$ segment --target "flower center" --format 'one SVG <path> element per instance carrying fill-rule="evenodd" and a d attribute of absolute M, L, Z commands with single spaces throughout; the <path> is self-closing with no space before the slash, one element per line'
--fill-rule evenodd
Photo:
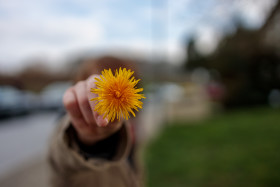
<path fill-rule="evenodd" d="M 115 91 L 114 94 L 115 97 L 119 99 L 121 96 L 121 95 L 120 91 Z"/>

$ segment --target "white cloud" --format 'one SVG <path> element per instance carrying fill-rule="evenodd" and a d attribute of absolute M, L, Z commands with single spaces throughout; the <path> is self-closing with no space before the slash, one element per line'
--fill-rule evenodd
<path fill-rule="evenodd" d="M 276 4 L 277 1 L 275 0 L 248 0 L 246 1 L 238 1 L 238 2 L 234 4 L 235 10 L 236 8 L 236 13 L 241 15 L 246 21 L 249 26 L 254 27 L 260 27 L 263 23 L 264 22 L 266 17 L 269 13 L 270 12 L 272 7 Z"/>
<path fill-rule="evenodd" d="M 101 24 L 94 18 L 90 16 L 86 17 L 57 15 L 53 15 L 46 8 L 51 6 L 47 4 L 52 2 L 29 0 L 22 2 L 10 0 L 10 1 L 0 2 L 0 9 L 4 13 L 0 17 L 0 38 L 1 42 L 0 47 L 0 69 L 9 70 L 13 69 L 17 70 L 23 67 L 26 60 L 38 56 L 47 57 L 50 59 L 57 59 L 61 58 L 71 51 L 97 46 L 102 41 L 104 32 Z"/>
<path fill-rule="evenodd" d="M 199 51 L 200 52 L 205 55 L 212 53 L 216 48 L 221 38 L 221 32 L 220 34 L 217 30 L 210 26 L 205 26 L 198 27 L 197 32 L 197 41 L 196 46 Z"/>
<path fill-rule="evenodd" d="M 0 45 L 1 61 L 21 61 L 33 55 L 41 54 L 45 54 L 51 57 L 64 55 L 71 50 L 96 46 L 99 44 L 103 37 L 103 31 L 101 25 L 93 20 L 87 19 L 89 20 L 73 18 L 61 18 L 57 19 L 53 18 L 43 19 L 43 23 L 37 22 L 27 23 L 29 22 L 18 22 L 18 20 L 11 20 L 7 23 L 2 23 L 0 29 L 0 40 L 2 41 Z"/>

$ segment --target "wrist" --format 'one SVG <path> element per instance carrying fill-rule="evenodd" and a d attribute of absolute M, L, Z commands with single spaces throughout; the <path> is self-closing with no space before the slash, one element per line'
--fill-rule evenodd
<path fill-rule="evenodd" d="M 88 135 L 82 134 L 78 132 L 77 133 L 77 137 L 81 143 L 82 143 L 89 146 L 94 144 L 106 138 L 107 137 L 103 137 L 96 135 Z"/>

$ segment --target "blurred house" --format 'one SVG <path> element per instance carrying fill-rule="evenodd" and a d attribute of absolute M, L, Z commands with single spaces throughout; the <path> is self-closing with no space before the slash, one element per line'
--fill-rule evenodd
<path fill-rule="evenodd" d="M 46 86 L 51 83 L 58 81 L 67 81 L 71 79 L 71 73 L 70 75 L 68 71 L 62 71 L 56 72 L 52 71 L 46 66 L 45 66 L 43 62 L 34 62 L 21 71 L 17 73 L 11 74 L 3 74 L 5 73 L 0 74 L 0 85 L 9 85 L 17 88 L 23 90 L 27 90 L 32 91 L 36 93 L 38 93 Z"/>

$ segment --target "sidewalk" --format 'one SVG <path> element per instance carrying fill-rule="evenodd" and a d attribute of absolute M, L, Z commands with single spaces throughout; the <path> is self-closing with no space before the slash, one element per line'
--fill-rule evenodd
<path fill-rule="evenodd" d="M 0 177 L 0 186 L 3 187 L 48 187 L 49 185 L 48 177 L 49 175 L 46 161 L 45 156 L 39 156 L 39 155 L 33 159 L 31 159 L 20 166 L 16 169 L 12 170 Z"/>

